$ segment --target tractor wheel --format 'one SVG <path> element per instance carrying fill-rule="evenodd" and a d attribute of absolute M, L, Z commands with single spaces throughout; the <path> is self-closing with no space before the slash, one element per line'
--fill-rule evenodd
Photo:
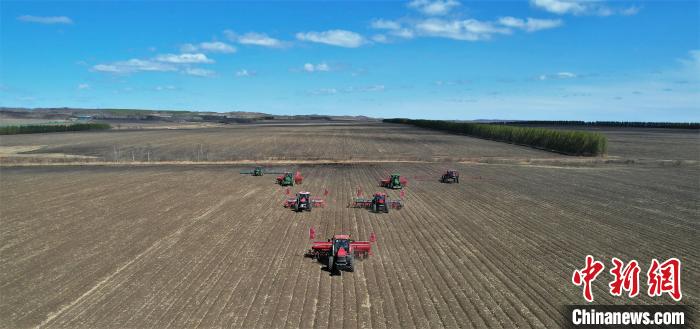
<path fill-rule="evenodd" d="M 334 258 L 333 256 L 329 256 L 328 258 L 328 262 L 327 267 L 328 271 L 332 274 L 334 273 Z"/>
<path fill-rule="evenodd" d="M 390 205 L 386 204 L 384 208 L 384 213 L 389 213 L 389 211 L 391 207 Z"/>
<path fill-rule="evenodd" d="M 348 272 L 354 272 L 354 261 L 353 257 L 349 257 L 348 260 L 347 268 L 346 268 Z"/>
<path fill-rule="evenodd" d="M 372 205 L 372 210 L 375 214 L 376 213 L 378 212 L 376 203 Z"/>
<path fill-rule="evenodd" d="M 459 177 L 456 177 L 455 182 L 459 184 Z"/>
<path fill-rule="evenodd" d="M 299 204 L 297 203 L 295 203 L 294 207 L 294 211 L 297 212 L 299 212 Z"/>

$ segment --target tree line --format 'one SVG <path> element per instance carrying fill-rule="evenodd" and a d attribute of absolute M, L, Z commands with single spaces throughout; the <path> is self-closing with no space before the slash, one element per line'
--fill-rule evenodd
<path fill-rule="evenodd" d="M 93 130 L 105 130 L 111 128 L 110 124 L 102 123 L 75 123 L 77 124 L 57 125 L 27 125 L 5 126 L 0 126 L 0 135 L 26 134 L 39 133 L 62 132 Z"/>
<path fill-rule="evenodd" d="M 602 127 L 623 127 L 646 128 L 661 128 L 684 129 L 700 129 L 700 123 L 696 122 L 638 122 L 616 121 L 551 121 L 531 120 L 529 121 L 509 121 L 499 122 L 500 124 L 513 125 L 545 125 L 568 126 L 579 126 Z"/>
<path fill-rule="evenodd" d="M 607 154 L 607 138 L 603 135 L 598 133 L 582 131 L 568 131 L 528 127 L 521 127 L 499 124 L 488 124 L 444 121 L 440 120 L 415 120 L 399 118 L 395 119 L 384 119 L 383 122 L 409 124 L 419 127 L 440 130 L 504 142 L 528 146 L 557 152 L 571 155 L 592 156 Z"/>

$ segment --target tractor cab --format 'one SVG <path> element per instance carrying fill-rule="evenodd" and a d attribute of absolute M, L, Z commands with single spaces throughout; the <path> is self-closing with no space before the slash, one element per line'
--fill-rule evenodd
<path fill-rule="evenodd" d="M 282 186 L 293 186 L 294 184 L 293 174 L 290 172 L 286 172 L 286 173 L 282 175 L 277 177 L 277 179 L 278 183 Z"/>
<path fill-rule="evenodd" d="M 407 184 L 407 180 L 401 178 L 400 174 L 396 173 L 393 174 L 391 174 L 388 178 L 380 180 L 380 186 L 392 189 L 402 189 L 404 185 L 405 185 Z"/>
<path fill-rule="evenodd" d="M 390 208 L 388 204 L 387 195 L 384 193 L 379 192 L 375 193 L 372 199 L 372 211 L 376 213 L 381 211 L 382 212 L 388 213 Z"/>
<path fill-rule="evenodd" d="M 301 211 L 305 210 L 307 211 L 311 211 L 313 202 L 312 204 L 311 196 L 310 192 L 307 192 L 304 191 L 297 193 L 296 200 L 296 202 L 294 206 L 294 210 L 298 212 Z"/>
<path fill-rule="evenodd" d="M 253 176 L 263 176 L 263 168 L 261 167 L 255 167 L 253 171 Z"/>
<path fill-rule="evenodd" d="M 400 175 L 398 174 L 392 174 L 390 180 L 390 188 L 401 188 Z"/>
<path fill-rule="evenodd" d="M 448 170 L 442 175 L 441 182 L 446 183 L 453 183 L 451 182 L 459 183 L 459 175 L 458 171 L 450 169 L 451 170 Z"/>
<path fill-rule="evenodd" d="M 332 250 L 328 265 L 329 270 L 333 271 L 338 270 L 338 271 L 342 270 L 350 272 L 354 272 L 353 260 L 353 256 L 350 249 L 351 240 L 349 235 L 335 235 L 332 241 Z"/>

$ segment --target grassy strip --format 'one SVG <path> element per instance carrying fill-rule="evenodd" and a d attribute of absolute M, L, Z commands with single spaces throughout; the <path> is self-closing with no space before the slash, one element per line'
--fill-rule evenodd
<path fill-rule="evenodd" d="M 593 121 L 589 122 L 585 121 L 509 121 L 501 123 L 509 125 L 545 125 L 568 126 L 579 126 L 602 127 L 623 127 L 627 128 L 631 127 L 636 128 L 660 128 L 683 129 L 700 129 L 700 123 L 694 122 L 636 122 L 614 121 Z"/>
<path fill-rule="evenodd" d="M 606 154 L 607 150 L 607 138 L 601 134 L 581 131 L 564 131 L 541 128 L 519 127 L 504 125 L 455 122 L 434 120 L 388 119 L 383 122 L 394 123 L 411 124 L 420 127 L 441 130 L 505 142 L 529 146 L 572 155 L 594 156 Z"/>
<path fill-rule="evenodd" d="M 0 127 L 0 135 L 26 134 L 39 133 L 61 132 L 93 130 L 103 130 L 112 128 L 109 124 L 103 123 L 75 123 L 77 124 L 59 125 L 29 125 L 7 126 Z"/>

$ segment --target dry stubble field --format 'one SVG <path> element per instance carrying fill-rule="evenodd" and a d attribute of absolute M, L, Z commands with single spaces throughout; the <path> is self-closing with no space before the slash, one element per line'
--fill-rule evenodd
<path fill-rule="evenodd" d="M 255 177 L 240 175 L 241 166 L 180 166 L 112 167 L 86 166 L 2 167 L 0 174 L 0 326 L 8 328 L 41 327 L 90 328 L 191 327 L 269 328 L 274 327 L 305 328 L 516 327 L 560 327 L 564 325 L 563 305 L 583 302 L 580 288 L 571 285 L 572 270 L 583 266 L 586 253 L 610 264 L 610 258 L 638 259 L 645 270 L 652 258 L 678 257 L 683 260 L 683 302 L 696 309 L 700 292 L 698 273 L 698 205 L 700 168 L 694 164 L 668 167 L 607 165 L 580 167 L 468 164 L 437 162 L 300 166 L 306 178 L 303 188 L 317 194 L 328 188 L 328 207 L 299 215 L 281 207 L 285 190 L 273 184 L 273 176 Z M 355 272 L 332 277 L 319 264 L 301 256 L 309 246 L 308 227 L 315 226 L 321 238 L 343 230 L 365 239 L 374 231 L 378 238 L 373 257 L 359 264 Z M 358 186 L 367 192 L 378 190 L 376 179 L 395 170 L 410 178 L 405 209 L 382 215 L 345 207 Z M 458 156 L 474 156 L 471 151 L 549 154 L 511 145 L 419 130 L 417 134 L 442 135 L 423 146 L 430 150 L 448 150 L 442 138 L 459 140 Z M 393 151 L 413 142 L 409 130 L 388 126 L 393 139 L 382 146 Z M 596 303 L 626 303 L 630 300 L 606 294 L 606 272 L 594 285 Z M 462 184 L 442 185 L 435 178 L 448 165 L 462 171 Z M 634 303 L 672 302 L 668 297 L 653 299 L 639 295 Z M 279 150 L 277 145 L 261 144 L 263 150 Z M 339 139 L 326 139 L 330 151 Z M 369 151 L 379 147 L 366 142 Z"/>

